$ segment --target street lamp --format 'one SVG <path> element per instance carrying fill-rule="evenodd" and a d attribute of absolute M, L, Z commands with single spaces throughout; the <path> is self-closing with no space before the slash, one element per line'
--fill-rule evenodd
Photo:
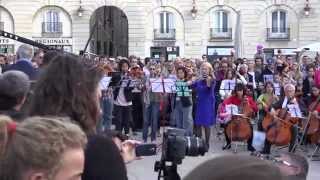
<path fill-rule="evenodd" d="M 77 13 L 78 17 L 82 17 L 85 10 L 84 9 L 82 6 L 82 1 L 80 0 L 80 6 L 77 11 Z"/>
<path fill-rule="evenodd" d="M 305 16 L 309 16 L 310 14 L 311 8 L 309 2 L 309 0 L 306 0 L 306 4 L 304 8 L 304 12 Z"/>
<path fill-rule="evenodd" d="M 191 14 L 193 19 L 195 19 L 197 15 L 197 11 L 199 10 L 196 9 L 196 5 L 195 0 L 193 0 L 192 6 L 193 6 L 191 10 Z"/>

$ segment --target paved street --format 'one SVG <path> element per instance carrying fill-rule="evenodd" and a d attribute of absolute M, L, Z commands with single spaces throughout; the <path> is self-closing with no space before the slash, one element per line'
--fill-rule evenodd
<path fill-rule="evenodd" d="M 129 180 L 157 180 L 157 174 L 154 170 L 154 165 L 155 161 L 160 159 L 160 154 L 153 157 L 147 157 L 142 160 L 136 161 L 128 165 L 128 170 Z M 211 148 L 209 152 L 203 157 L 188 157 L 183 160 L 183 164 L 178 167 L 179 174 L 183 177 L 187 175 L 192 169 L 201 163 L 216 156 L 220 156 L 224 154 L 230 154 L 234 152 L 230 151 L 222 151 L 221 148 L 224 140 L 218 140 L 215 136 L 211 143 Z M 310 161 L 310 166 L 308 180 L 320 180 L 320 161 Z M 243 146 L 239 146 L 238 154 L 249 154 L 245 150 L 247 149 Z M 136 138 L 139 139 L 139 137 Z"/>

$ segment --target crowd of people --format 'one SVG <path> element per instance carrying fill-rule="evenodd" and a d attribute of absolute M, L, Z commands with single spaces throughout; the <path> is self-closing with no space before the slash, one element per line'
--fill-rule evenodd
<path fill-rule="evenodd" d="M 251 176 L 243 174 L 243 178 L 250 177 L 262 178 L 270 176 L 269 172 L 279 179 L 284 175 L 305 179 L 308 171 L 308 164 L 305 159 L 293 154 L 297 146 L 306 143 L 319 144 L 320 126 L 319 120 L 320 56 L 312 59 L 307 56 L 297 57 L 281 55 L 266 59 L 259 46 L 253 59 L 225 57 L 209 61 L 205 55 L 200 59 L 177 58 L 173 61 L 167 61 L 164 56 L 159 59 L 141 59 L 135 56 L 114 58 L 102 56 L 93 58 L 86 55 L 82 57 L 57 51 L 46 52 L 40 49 L 33 53 L 33 48 L 27 45 L 23 45 L 18 48 L 16 57 L 0 56 L 1 69 L 0 82 L 0 143 L 0 179 L 50 179 L 63 180 L 86 179 L 127 179 L 125 164 L 137 159 L 134 148 L 141 142 L 130 140 L 130 137 L 142 132 L 142 143 L 148 143 L 148 137 L 152 143 L 157 143 L 157 138 L 161 137 L 160 126 L 167 126 L 184 129 L 186 136 L 194 136 L 204 138 L 208 148 L 213 145 L 211 138 L 212 127 L 219 123 L 224 130 L 226 144 L 221 148 L 229 150 L 233 141 L 246 141 L 249 152 L 257 151 L 253 145 L 254 124 L 257 124 L 257 130 L 266 133 L 264 147 L 259 153 L 270 154 L 272 146 L 289 145 L 290 162 L 300 170 L 280 167 L 286 167 L 285 163 L 280 163 L 279 168 L 256 158 L 227 157 L 206 162 L 194 170 L 186 179 L 222 179 L 222 175 L 213 173 L 208 167 L 215 162 L 226 163 L 226 159 L 230 158 L 230 162 L 248 163 L 248 173 L 252 172 L 258 167 L 267 172 Z M 312 132 L 308 133 L 305 140 L 297 142 L 301 133 L 300 129 L 312 129 L 304 122 L 310 122 L 318 125 Z M 242 171 L 239 167 L 236 171 L 225 171 L 224 175 L 230 174 L 230 179 L 240 176 Z"/>

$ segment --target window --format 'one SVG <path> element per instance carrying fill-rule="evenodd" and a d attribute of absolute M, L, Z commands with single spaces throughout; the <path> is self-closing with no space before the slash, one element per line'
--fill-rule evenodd
<path fill-rule="evenodd" d="M 216 29 L 216 32 L 228 32 L 228 13 L 224 11 L 215 11 L 213 15 L 213 28 Z"/>
<path fill-rule="evenodd" d="M 172 31 L 174 28 L 175 30 L 174 23 L 174 17 L 173 13 L 167 12 L 161 12 L 160 15 L 160 33 L 170 33 L 170 29 Z"/>
<path fill-rule="evenodd" d="M 44 16 L 45 30 L 45 32 L 53 33 L 57 32 L 61 32 L 60 21 L 59 12 L 54 10 L 50 10 L 46 12 Z"/>
<path fill-rule="evenodd" d="M 287 32 L 287 16 L 286 12 L 282 11 L 283 10 L 279 10 L 272 13 L 272 33 L 283 33 Z"/>

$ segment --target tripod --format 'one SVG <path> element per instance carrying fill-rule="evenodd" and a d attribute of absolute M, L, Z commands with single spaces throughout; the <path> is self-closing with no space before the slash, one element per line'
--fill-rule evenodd
<path fill-rule="evenodd" d="M 155 169 L 156 173 L 158 170 L 158 180 L 160 180 L 162 177 L 165 180 L 181 180 L 181 178 L 178 173 L 177 170 L 177 164 L 173 163 L 171 164 L 173 165 L 166 165 L 166 161 L 162 159 L 161 161 L 157 161 L 155 164 Z"/>

